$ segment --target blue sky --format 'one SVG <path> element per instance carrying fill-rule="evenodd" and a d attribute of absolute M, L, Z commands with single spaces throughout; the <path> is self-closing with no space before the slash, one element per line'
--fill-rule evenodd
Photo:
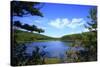
<path fill-rule="evenodd" d="M 40 28 L 44 29 L 46 31 L 43 33 L 42 34 L 53 37 L 62 37 L 60 36 L 71 34 L 84 32 L 88 31 L 84 26 L 88 20 L 87 18 L 89 10 L 91 10 L 89 9 L 96 6 L 77 5 L 67 4 L 63 4 L 49 3 L 45 3 L 43 7 L 42 7 L 40 11 L 43 13 L 44 17 L 34 16 L 28 15 L 30 16 L 20 17 L 14 17 L 14 21 L 18 20 L 22 22 L 22 23 L 26 23 L 31 25 L 33 24 Z"/>

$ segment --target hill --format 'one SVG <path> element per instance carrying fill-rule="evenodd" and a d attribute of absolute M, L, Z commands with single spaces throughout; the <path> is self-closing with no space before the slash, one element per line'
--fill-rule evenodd
<path fill-rule="evenodd" d="M 16 30 L 12 33 L 14 33 L 15 40 L 19 43 L 20 42 L 28 42 L 39 41 L 43 40 L 41 41 L 45 40 L 43 41 L 48 40 L 55 40 L 56 38 L 51 37 L 37 33 L 28 32 L 19 30 Z"/>
<path fill-rule="evenodd" d="M 61 37 L 61 40 L 68 41 L 73 41 L 78 40 L 79 41 L 84 39 L 87 40 L 91 40 L 89 38 L 93 37 L 91 36 L 96 36 L 97 32 L 96 31 L 92 31 L 90 32 L 84 32 L 76 34 L 65 35 Z"/>
<path fill-rule="evenodd" d="M 61 37 L 61 40 L 68 41 L 73 41 L 77 39 L 81 39 L 82 37 L 82 33 L 78 33 L 80 34 L 73 34 L 65 35 Z"/>

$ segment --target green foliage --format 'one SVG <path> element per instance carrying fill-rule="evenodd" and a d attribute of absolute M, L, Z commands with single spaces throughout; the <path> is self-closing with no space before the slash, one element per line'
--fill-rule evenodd
<path fill-rule="evenodd" d="M 90 32 L 86 32 L 78 34 L 66 35 L 61 38 L 62 40 L 69 41 L 73 41 L 72 47 L 73 46 L 74 48 L 77 44 L 78 46 L 77 42 L 81 42 L 79 44 L 81 45 L 78 45 L 84 47 L 85 50 L 83 51 L 78 51 L 78 53 L 72 50 L 69 50 L 67 53 L 68 57 L 68 61 L 71 62 L 75 62 L 80 61 L 81 62 L 92 61 L 96 61 L 97 59 L 97 8 L 91 8 L 89 14 L 88 19 L 89 17 L 89 20 L 85 26 L 89 31 Z M 78 59 L 75 59 L 73 56 L 72 58 L 73 55 L 77 56 Z"/>
<path fill-rule="evenodd" d="M 38 33 L 43 33 L 45 31 L 43 29 L 39 28 L 36 30 Z"/>
<path fill-rule="evenodd" d="M 91 8 L 89 14 L 88 19 L 89 17 L 90 22 L 89 20 L 88 23 L 86 24 L 88 24 L 87 28 L 89 29 L 90 33 L 86 35 L 86 33 L 83 38 L 83 39 L 86 39 L 82 41 L 84 42 L 82 42 L 87 50 L 88 54 L 88 60 L 86 61 L 96 61 L 97 59 L 97 8 L 95 7 L 96 8 Z M 84 38 L 84 37 L 85 37 L 86 38 Z"/>
<path fill-rule="evenodd" d="M 26 64 L 28 59 L 26 52 L 25 54 L 26 46 L 24 44 L 23 45 L 17 46 L 12 49 L 11 64 L 13 66 L 21 66 Z M 16 42 L 15 44 L 17 44 Z"/>
<path fill-rule="evenodd" d="M 32 29 L 32 27 L 30 25 L 26 24 L 25 24 L 21 27 L 24 29 L 31 31 Z"/>
<path fill-rule="evenodd" d="M 38 29 L 36 25 L 32 25 L 31 28 L 32 26 L 32 31 L 37 31 L 37 29 Z"/>
<path fill-rule="evenodd" d="M 32 2 L 18 1 L 11 1 L 11 19 L 14 15 L 15 16 L 23 17 L 25 15 L 29 15 L 29 14 L 33 16 L 39 16 L 43 17 L 42 13 L 40 12 L 41 6 L 40 4 L 42 3 L 36 2 Z M 36 27 L 38 26 L 33 25 L 31 26 L 27 24 L 22 25 L 20 21 L 15 21 L 14 25 L 18 27 L 23 28 L 27 30 L 32 32 L 35 31 L 41 33 L 45 31 Z M 12 23 L 13 23 L 12 19 L 11 22 Z"/>
<path fill-rule="evenodd" d="M 33 51 L 33 53 L 31 57 L 27 57 L 27 55 L 25 53 L 26 48 L 24 47 L 15 49 L 22 41 L 22 43 L 29 42 L 30 42 L 42 40 L 56 40 L 56 38 L 49 37 L 44 35 L 38 34 L 39 33 L 40 33 L 44 32 L 44 30 L 39 28 L 38 27 L 34 25 L 30 25 L 26 24 L 22 25 L 19 21 L 16 21 L 14 24 L 15 26 L 25 29 L 29 31 L 30 31 L 32 32 L 27 32 L 19 30 L 14 30 L 13 33 L 15 35 L 12 35 L 13 41 L 14 42 L 12 48 L 11 47 L 12 51 L 12 60 L 11 58 L 12 64 L 13 66 L 18 65 L 39 64 L 57 63 L 61 62 L 57 59 L 46 59 L 44 58 L 45 52 L 44 54 L 40 54 L 40 49 L 39 47 L 35 47 L 35 51 Z M 97 59 L 97 8 L 92 8 L 89 13 L 89 17 L 88 15 L 89 20 L 85 26 L 88 30 L 89 28 L 89 32 L 79 33 L 81 34 L 76 34 L 66 35 L 61 38 L 61 40 L 65 41 L 69 41 L 73 42 L 72 45 L 74 47 L 79 46 L 84 47 L 85 50 L 83 51 L 78 51 L 70 50 L 66 52 L 67 56 L 68 57 L 67 62 L 75 62 L 92 61 L 96 61 Z M 39 4 L 41 3 L 35 2 L 30 2 L 16 1 L 12 1 L 11 3 L 11 7 L 12 17 L 15 16 L 24 17 L 22 16 L 30 14 L 34 16 L 34 15 L 39 16 L 43 16 L 39 9 L 39 8 L 34 7 Z M 38 33 L 31 33 L 34 31 L 38 32 Z M 21 44 L 22 46 L 24 45 L 22 44 Z"/>
<path fill-rule="evenodd" d="M 96 61 L 97 59 L 97 33 L 93 31 L 89 31 L 91 32 L 86 32 L 79 34 L 67 35 L 62 37 L 61 39 L 64 40 L 74 42 L 69 46 L 75 47 L 80 46 L 84 48 L 86 50 L 82 51 L 76 52 L 72 50 L 67 51 L 68 59 L 67 58 L 68 62 L 80 62 L 78 61 L 82 62 L 91 61 Z M 78 59 L 76 59 L 73 57 L 70 56 L 74 56 L 72 55 L 76 55 Z"/>
<path fill-rule="evenodd" d="M 95 7 L 96 8 L 91 8 L 89 12 L 89 15 L 87 16 L 89 20 L 87 23 L 87 25 L 85 25 L 86 27 L 87 28 L 91 31 L 95 30 L 96 32 L 97 28 L 97 8 Z"/>
<path fill-rule="evenodd" d="M 67 56 L 67 62 L 79 62 L 79 60 L 78 53 L 80 52 L 73 50 L 69 49 L 71 50 L 69 50 L 66 52 Z"/>
<path fill-rule="evenodd" d="M 61 36 L 61 40 L 68 41 L 74 41 L 74 42 L 78 40 L 81 40 L 82 36 L 81 33 L 80 34 L 76 34 L 66 35 L 62 37 Z"/>
<path fill-rule="evenodd" d="M 39 47 L 35 47 L 35 51 L 33 51 L 32 55 L 28 61 L 27 65 L 33 65 L 42 64 L 42 61 L 41 56 L 39 50 L 40 52 L 40 48 Z"/>
<path fill-rule="evenodd" d="M 45 39 L 49 39 L 51 38 L 40 34 L 32 33 L 21 31 L 17 29 L 13 29 L 12 34 L 12 38 L 11 53 L 11 65 L 14 66 L 20 66 L 25 65 L 29 63 L 30 64 L 29 62 L 34 60 L 35 61 L 31 64 L 39 64 L 43 63 L 43 59 L 42 62 L 40 58 L 41 57 L 44 55 L 40 56 L 39 51 L 39 48 L 35 48 L 36 50 L 37 51 L 33 52 L 33 54 L 31 58 L 31 59 L 30 61 L 30 57 L 26 56 L 28 55 L 26 54 L 25 53 L 26 48 L 24 47 L 22 47 L 23 46 L 25 45 L 20 43 L 23 43 L 28 42 L 32 41 L 32 42 L 36 40 L 37 40 L 41 39 L 39 40 Z M 39 2 L 31 2 L 17 1 L 11 1 L 11 18 L 13 17 L 14 16 L 22 17 L 31 14 L 29 15 L 35 16 L 39 16 L 43 17 L 43 15 L 40 11 L 40 9 L 41 7 Z M 36 27 L 38 26 L 32 25 L 33 26 L 26 24 L 23 25 L 19 22 L 21 21 L 15 21 L 14 26 L 24 29 L 25 29 L 32 32 L 35 31 L 40 33 L 45 31 L 39 28 Z M 12 25 L 13 23 L 12 18 L 11 20 Z M 21 46 L 21 47 L 22 48 L 18 47 Z"/>
<path fill-rule="evenodd" d="M 14 24 L 14 26 L 21 27 L 22 27 L 22 26 L 21 22 L 17 21 L 15 21 Z"/>
<path fill-rule="evenodd" d="M 38 47 L 34 47 L 34 49 L 32 53 L 32 56 L 30 56 L 24 51 L 26 51 L 26 47 L 23 43 L 22 45 L 19 45 L 14 48 L 13 49 L 11 59 L 11 65 L 14 66 L 18 66 L 31 65 L 44 64 L 45 64 L 45 60 L 44 62 L 45 58 L 46 57 L 44 57 L 46 53 L 47 52 L 40 52 L 40 48 Z M 44 46 L 43 48 L 45 48 Z M 16 44 L 16 43 L 15 42 L 15 44 Z"/>
<path fill-rule="evenodd" d="M 40 12 L 40 8 L 36 8 L 35 6 L 39 6 L 40 3 L 38 2 L 32 2 L 18 1 L 11 1 L 11 10 L 12 16 L 15 16 L 24 17 L 22 16 L 26 15 L 30 14 L 34 16 L 34 15 L 43 17 L 42 13 Z"/>
<path fill-rule="evenodd" d="M 38 26 L 26 24 L 22 25 L 23 24 L 19 21 L 15 21 L 14 24 L 14 26 L 24 29 L 28 31 L 34 32 L 33 31 L 40 33 L 43 33 L 45 31 L 43 29 L 36 27 Z M 16 27 L 16 29 L 17 29 L 17 28 Z"/>

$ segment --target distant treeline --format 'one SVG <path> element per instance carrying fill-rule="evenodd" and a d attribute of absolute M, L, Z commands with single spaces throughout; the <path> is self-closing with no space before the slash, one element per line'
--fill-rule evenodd
<path fill-rule="evenodd" d="M 82 34 L 71 34 L 69 35 L 63 35 L 65 36 L 61 37 L 61 40 L 68 41 L 75 41 L 77 39 L 78 40 L 82 38 Z"/>
<path fill-rule="evenodd" d="M 92 31 L 90 32 L 89 30 L 88 32 L 84 32 L 76 34 L 65 35 L 61 37 L 61 40 L 68 41 L 72 41 L 79 40 L 77 41 L 83 40 L 83 37 L 87 38 L 84 40 L 88 40 L 86 39 L 89 38 L 89 37 L 90 36 L 86 37 L 86 35 L 91 35 L 91 34 L 95 33 L 96 36 L 97 31 Z M 89 40 L 90 40 L 91 39 L 89 39 Z"/>

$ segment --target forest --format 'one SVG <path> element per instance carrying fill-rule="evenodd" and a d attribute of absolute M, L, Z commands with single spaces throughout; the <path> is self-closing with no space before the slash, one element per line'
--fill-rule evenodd
<path fill-rule="evenodd" d="M 48 59 L 45 58 L 46 52 L 41 52 L 40 54 L 40 48 L 38 47 L 34 47 L 35 51 L 33 51 L 31 56 L 28 56 L 25 52 L 26 48 L 27 48 L 25 44 L 26 43 L 34 42 L 49 41 L 56 41 L 60 40 L 58 41 L 73 42 L 69 45 L 72 47 L 79 48 L 77 47 L 82 47 L 84 48 L 84 52 L 83 50 L 77 51 L 73 51 L 75 50 L 69 49 L 70 50 L 66 51 L 67 57 L 66 61 L 67 63 L 78 62 L 84 62 L 93 61 L 97 61 L 97 8 L 91 8 L 89 12 L 88 13 L 87 19 L 89 19 L 89 21 L 87 21 L 87 25 L 84 25 L 85 28 L 89 30 L 88 32 L 84 32 L 76 34 L 73 34 L 65 35 L 59 38 L 56 38 L 48 36 L 42 34 L 40 34 L 45 32 L 45 30 L 41 28 L 40 28 L 34 24 L 32 25 L 27 24 L 23 24 L 23 22 L 17 21 L 13 21 L 13 17 L 15 16 L 22 17 L 26 15 L 27 15 L 31 14 L 29 15 L 36 16 L 45 17 L 43 13 L 41 12 L 40 11 L 40 10 L 43 6 L 40 5 L 42 3 L 36 2 L 32 2 L 16 1 L 12 1 L 11 4 L 11 28 L 12 26 L 11 33 L 12 31 L 11 36 L 11 65 L 14 66 L 31 65 L 49 64 L 52 63 L 60 63 L 60 61 L 62 64 L 62 61 L 61 61 L 60 60 L 56 58 Z M 45 46 L 41 47 L 45 49 L 47 47 Z M 39 5 L 39 6 L 40 7 L 36 7 L 36 5 Z"/>

